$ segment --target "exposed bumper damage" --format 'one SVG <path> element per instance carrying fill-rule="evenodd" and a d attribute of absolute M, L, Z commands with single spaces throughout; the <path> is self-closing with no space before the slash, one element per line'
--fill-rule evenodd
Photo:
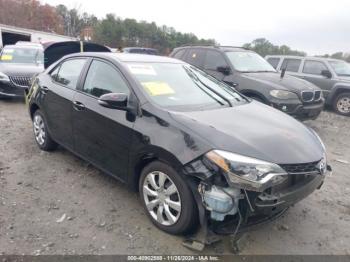
<path fill-rule="evenodd" d="M 196 179 L 190 179 L 191 187 L 199 208 L 200 221 L 201 227 L 195 236 L 192 237 L 184 243 L 187 247 L 198 250 L 203 249 L 204 246 L 220 240 L 222 235 L 231 235 L 236 242 L 244 232 L 264 223 L 269 222 L 283 214 L 289 207 L 306 197 L 314 191 L 322 186 L 325 176 L 324 172 L 309 171 L 310 169 L 303 173 L 291 173 L 292 167 L 288 167 L 290 172 L 274 184 L 264 188 L 256 189 L 252 189 L 242 188 L 240 184 L 232 184 L 221 171 L 204 159 L 200 159 L 189 164 L 185 168 L 184 172 L 189 178 L 193 177 Z M 331 171 L 330 165 L 326 170 Z"/>

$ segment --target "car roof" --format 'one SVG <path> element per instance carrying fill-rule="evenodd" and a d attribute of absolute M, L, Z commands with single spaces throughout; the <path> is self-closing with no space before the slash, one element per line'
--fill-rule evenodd
<path fill-rule="evenodd" d="M 22 48 L 33 49 L 43 49 L 42 46 L 38 45 L 34 45 L 22 44 L 24 45 L 20 44 L 16 44 L 14 45 L 8 45 L 4 46 L 4 48 L 8 48 L 13 49 L 19 48 L 24 49 Z"/>
<path fill-rule="evenodd" d="M 250 50 L 243 47 L 229 46 L 201 46 L 197 45 L 199 46 L 186 46 L 175 48 L 174 50 L 186 49 L 195 48 L 212 49 L 220 50 L 225 52 L 234 51 L 241 51 L 254 52 Z"/>
<path fill-rule="evenodd" d="M 266 58 L 282 58 L 299 59 L 309 59 L 321 61 L 343 61 L 343 60 L 331 58 L 322 57 L 308 56 L 302 56 L 284 55 L 267 55 Z"/>
<path fill-rule="evenodd" d="M 153 48 L 139 47 L 126 47 L 122 49 L 125 50 L 147 50 L 158 51 L 158 50 Z"/>
<path fill-rule="evenodd" d="M 71 57 L 79 56 L 96 57 L 107 58 L 111 58 L 118 61 L 119 62 L 131 62 L 150 63 L 172 63 L 183 64 L 184 62 L 177 59 L 172 58 L 163 56 L 152 56 L 145 54 L 140 54 L 118 53 L 96 52 L 88 52 L 84 53 L 78 53 L 70 55 L 68 56 Z"/>
<path fill-rule="evenodd" d="M 248 49 L 240 46 L 207 46 L 195 45 L 193 46 L 183 46 L 175 48 L 173 49 L 175 50 L 186 49 L 195 48 L 212 49 L 220 50 L 226 52 L 234 51 L 238 51 L 255 52 L 253 51 Z"/>

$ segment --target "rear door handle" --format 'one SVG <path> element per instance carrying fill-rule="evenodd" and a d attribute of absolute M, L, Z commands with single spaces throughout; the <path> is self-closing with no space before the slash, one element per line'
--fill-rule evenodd
<path fill-rule="evenodd" d="M 73 104 L 74 109 L 78 111 L 81 111 L 85 109 L 85 105 L 78 101 L 74 101 Z"/>

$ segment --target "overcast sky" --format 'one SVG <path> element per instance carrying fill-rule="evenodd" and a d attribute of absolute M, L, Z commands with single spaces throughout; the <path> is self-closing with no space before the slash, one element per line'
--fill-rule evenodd
<path fill-rule="evenodd" d="M 274 44 L 280 45 L 285 44 L 294 49 L 305 51 L 310 55 L 333 53 L 339 51 L 350 52 L 350 0 L 334 0 L 330 1 L 318 0 L 295 0 L 291 1 L 275 0 L 227 0 L 223 1 L 195 0 L 178 0 L 174 1 L 164 0 L 84 0 L 40 0 L 51 5 L 65 4 L 68 8 L 79 7 L 83 11 L 93 14 L 100 18 L 104 17 L 108 13 L 113 13 L 122 18 L 132 18 L 139 20 L 153 21 L 160 25 L 173 26 L 177 31 L 186 32 L 191 32 L 202 38 L 213 38 L 222 45 L 235 45 L 239 46 L 260 37 L 265 37 Z"/>

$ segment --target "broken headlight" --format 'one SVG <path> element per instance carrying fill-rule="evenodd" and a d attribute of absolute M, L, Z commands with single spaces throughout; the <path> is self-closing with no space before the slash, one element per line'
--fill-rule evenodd
<path fill-rule="evenodd" d="M 278 184 L 282 182 L 286 179 L 286 171 L 282 169 L 279 165 L 261 160 L 229 152 L 218 150 L 214 150 L 209 152 L 204 156 L 208 159 L 222 170 L 230 185 L 244 189 L 256 191 L 262 191 L 274 184 Z"/>

